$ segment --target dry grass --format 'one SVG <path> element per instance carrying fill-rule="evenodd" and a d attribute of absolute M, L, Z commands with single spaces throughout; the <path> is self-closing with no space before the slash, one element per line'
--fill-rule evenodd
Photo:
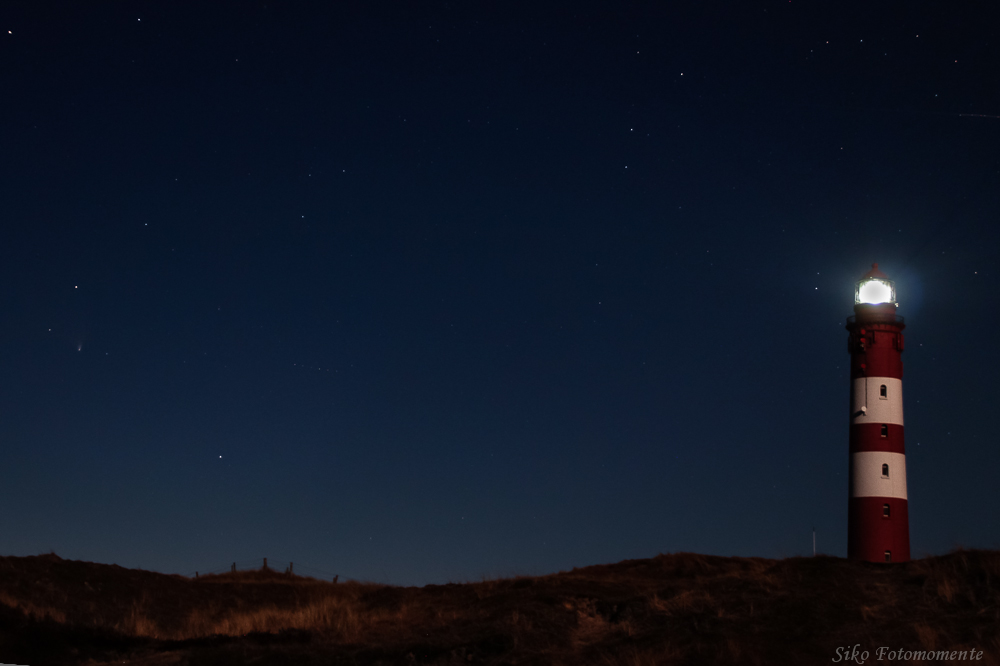
<path fill-rule="evenodd" d="M 352 582 L 335 584 L 268 572 L 247 572 L 189 579 L 55 558 L 0 558 L 0 623 L 0 648 L 19 645 L 17 636 L 37 634 L 11 656 L 0 651 L 0 661 L 46 664 L 37 635 L 63 651 L 54 663 L 74 663 L 66 654 L 111 662 L 124 653 L 134 663 L 171 663 L 168 656 L 189 655 L 207 645 L 220 654 L 306 653 L 327 655 L 322 663 L 471 663 L 606 664 L 610 666 L 698 663 L 731 664 L 819 663 L 833 658 L 835 647 L 855 643 L 903 645 L 926 650 L 973 648 L 984 651 L 983 663 L 1000 663 L 996 626 L 1000 626 L 1000 552 L 962 551 L 948 555 L 889 566 L 852 562 L 829 557 L 774 560 L 714 557 L 684 553 L 585 568 L 548 576 L 482 580 L 476 583 L 406 588 Z"/>
<path fill-rule="evenodd" d="M 936 650 L 938 645 L 939 632 L 926 623 L 921 622 L 914 625 L 914 630 L 920 646 L 926 650 Z"/>
<path fill-rule="evenodd" d="M 0 603 L 10 608 L 15 609 L 34 619 L 43 619 L 48 618 L 60 623 L 66 623 L 66 615 L 62 610 L 48 606 L 39 606 L 26 599 L 13 597 L 5 591 L 0 591 Z"/>
<path fill-rule="evenodd" d="M 655 593 L 649 603 L 651 609 L 668 616 L 702 611 L 712 606 L 712 598 L 704 589 L 686 589 L 667 599 L 661 599 Z M 717 609 L 721 616 L 722 609 Z"/>
<path fill-rule="evenodd" d="M 304 605 L 291 608 L 283 608 L 272 605 L 245 611 L 217 611 L 197 609 L 191 615 L 184 630 L 175 634 L 174 638 L 183 639 L 211 635 L 240 636 L 255 632 L 274 633 L 289 629 L 318 631 L 333 635 L 339 640 L 346 642 L 355 642 L 361 635 L 363 625 L 400 616 L 400 613 L 383 613 L 381 618 L 367 617 L 363 621 L 353 604 L 334 598 L 324 598 Z"/>
<path fill-rule="evenodd" d="M 248 608 L 232 607 L 216 603 L 193 608 L 179 625 L 172 628 L 164 626 L 156 620 L 157 610 L 149 600 L 134 602 L 122 618 L 111 623 L 105 618 L 96 618 L 92 626 L 107 626 L 122 634 L 165 640 L 180 641 L 215 636 L 243 636 L 253 633 L 277 633 L 289 630 L 316 631 L 341 642 L 349 643 L 358 641 L 367 632 L 380 626 L 406 622 L 407 609 L 403 607 L 394 610 L 374 609 L 366 613 L 358 607 L 357 599 L 349 595 L 334 596 L 330 595 L 308 600 L 293 606 L 280 606 L 272 603 Z"/>

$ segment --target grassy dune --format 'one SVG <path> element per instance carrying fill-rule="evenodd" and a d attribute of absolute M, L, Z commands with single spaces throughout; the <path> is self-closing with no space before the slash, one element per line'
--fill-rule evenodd
<path fill-rule="evenodd" d="M 588 664 L 635 666 L 659 664 L 822 664 L 837 658 L 837 647 L 859 644 L 863 650 L 982 650 L 981 664 L 1000 665 L 1000 552 L 960 551 L 904 564 L 869 564 L 828 557 L 784 559 L 726 558 L 683 553 L 583 568 L 542 577 L 523 577 L 417 588 L 353 582 L 335 584 L 271 571 L 246 571 L 193 579 L 59 558 L 54 555 L 0 558 L 0 662 L 26 664 L 282 664 Z"/>

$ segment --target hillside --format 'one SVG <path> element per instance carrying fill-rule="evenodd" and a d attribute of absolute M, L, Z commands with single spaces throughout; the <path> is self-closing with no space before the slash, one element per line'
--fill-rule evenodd
<path fill-rule="evenodd" d="M 596 664 L 638 666 L 657 664 L 830 664 L 840 647 L 860 644 L 862 650 L 982 650 L 981 664 L 1000 664 L 1000 552 L 962 551 L 903 564 L 867 564 L 829 557 L 783 559 L 729 558 L 682 553 L 577 569 L 557 574 L 415 588 L 349 582 L 336 584 L 269 571 L 240 572 L 194 579 L 60 558 L 54 555 L 0 558 L 0 662 L 23 664 L 192 664 Z"/>

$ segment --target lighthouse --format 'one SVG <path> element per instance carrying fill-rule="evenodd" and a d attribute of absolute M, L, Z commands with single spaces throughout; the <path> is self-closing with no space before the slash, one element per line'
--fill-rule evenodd
<path fill-rule="evenodd" d="M 902 381 L 903 372 L 901 356 L 904 348 L 904 319 L 898 315 L 894 283 L 873 264 L 872 269 L 856 283 L 854 313 L 847 321 L 850 368 L 849 496 L 848 505 L 848 558 L 875 562 L 904 562 L 910 560 L 904 433 Z"/>

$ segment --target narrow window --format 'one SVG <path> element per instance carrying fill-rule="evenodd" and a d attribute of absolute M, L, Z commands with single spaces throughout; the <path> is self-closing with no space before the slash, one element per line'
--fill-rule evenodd
<path fill-rule="evenodd" d="M 885 518 L 889 518 L 890 516 L 890 505 L 888 504 L 884 504 L 883 507 L 883 517 Z"/>
<path fill-rule="evenodd" d="M 884 478 L 888 478 L 889 476 L 889 468 L 888 464 L 882 464 L 882 477 Z"/>
<path fill-rule="evenodd" d="M 880 399 L 887 399 L 887 386 L 885 385 L 881 385 L 880 388 Z"/>
<path fill-rule="evenodd" d="M 885 550 L 887 551 L 884 551 L 885 562 L 891 562 L 891 551 L 889 550 Z"/>
<path fill-rule="evenodd" d="M 882 438 L 887 438 L 888 430 L 887 424 L 882 424 L 881 427 L 881 431 L 880 433 Z"/>

